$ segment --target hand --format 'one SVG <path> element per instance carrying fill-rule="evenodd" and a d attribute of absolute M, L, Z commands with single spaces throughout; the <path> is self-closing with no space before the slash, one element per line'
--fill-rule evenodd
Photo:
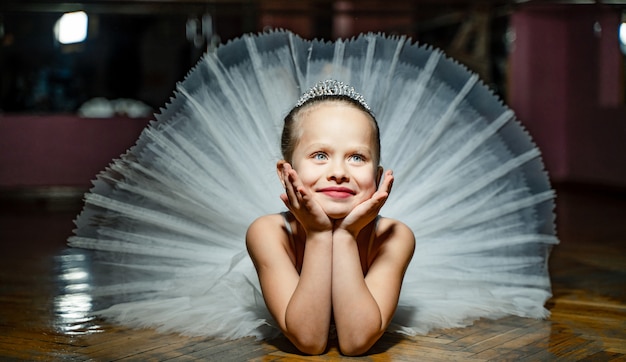
<path fill-rule="evenodd" d="M 380 210 L 386 201 L 391 191 L 394 179 L 392 170 L 387 170 L 384 175 L 383 179 L 379 186 L 378 190 L 373 194 L 371 198 L 358 205 L 344 218 L 336 222 L 335 226 L 335 230 L 342 229 L 347 231 L 353 235 L 356 238 L 361 229 L 367 225 L 376 218 Z"/>
<path fill-rule="evenodd" d="M 285 187 L 286 192 L 280 196 L 281 199 L 304 228 L 307 234 L 317 232 L 331 231 L 333 227 L 332 221 L 317 202 L 315 202 L 311 195 L 303 186 L 298 176 L 297 172 L 293 169 L 289 163 L 285 162 L 282 164 L 281 181 Z"/>

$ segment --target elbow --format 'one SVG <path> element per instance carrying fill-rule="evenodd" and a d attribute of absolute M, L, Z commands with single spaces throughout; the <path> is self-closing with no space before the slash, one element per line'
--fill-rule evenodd
<path fill-rule="evenodd" d="M 326 338 L 304 338 L 302 337 L 298 338 L 294 337 L 290 339 L 291 341 L 298 350 L 303 353 L 309 355 L 319 355 L 325 352 L 327 346 L 327 342 Z"/>
<path fill-rule="evenodd" d="M 349 338 L 339 339 L 339 348 L 342 355 L 349 356 L 359 356 L 364 354 L 368 352 L 371 348 L 378 340 L 382 335 L 382 333 L 377 333 L 373 335 L 354 335 Z"/>
<path fill-rule="evenodd" d="M 383 324 L 381 318 L 373 318 L 369 319 L 361 318 L 362 323 L 350 325 L 337 326 L 338 346 L 341 353 L 346 356 L 359 356 L 367 353 L 382 336 L 386 329 L 386 324 Z"/>
<path fill-rule="evenodd" d="M 373 345 L 375 341 L 368 343 L 348 343 L 340 344 L 339 348 L 342 355 L 352 357 L 360 356 L 364 354 L 369 351 L 369 350 Z"/>
<path fill-rule="evenodd" d="M 286 328 L 281 330 L 284 335 L 293 345 L 297 350 L 304 354 L 311 355 L 318 355 L 323 353 L 326 351 L 328 340 L 328 330 L 322 331 L 313 331 L 306 329 L 289 330 Z"/>

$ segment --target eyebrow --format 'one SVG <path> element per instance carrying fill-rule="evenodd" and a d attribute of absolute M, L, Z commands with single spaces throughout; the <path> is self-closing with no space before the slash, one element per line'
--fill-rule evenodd
<path fill-rule="evenodd" d="M 354 147 L 350 147 L 351 151 L 356 153 L 369 154 L 373 154 L 373 148 L 368 146 L 358 146 Z M 327 149 L 332 148 L 334 147 L 330 144 L 326 143 L 314 143 L 309 145 L 306 149 L 308 151 L 312 149 Z"/>

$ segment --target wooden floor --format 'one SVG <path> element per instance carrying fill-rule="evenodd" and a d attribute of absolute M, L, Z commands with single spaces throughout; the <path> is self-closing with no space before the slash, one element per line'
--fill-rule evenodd
<path fill-rule="evenodd" d="M 83 319 L 91 308 L 89 295 L 68 288 L 81 288 L 80 283 L 70 283 L 74 279 L 83 277 L 81 254 L 64 251 L 64 243 L 73 228 L 71 221 L 80 207 L 76 201 L 9 200 L 0 198 L 0 360 L 155 361 L 281 361 L 353 359 L 340 356 L 334 344 L 325 355 L 313 357 L 301 356 L 282 338 L 262 343 L 249 339 L 227 341 L 162 334 L 152 330 L 131 330 L 101 321 L 88 321 Z M 577 361 L 626 361 L 626 194 L 569 187 L 559 189 L 558 204 L 558 227 L 561 243 L 553 252 L 551 262 L 554 296 L 547 304 L 553 315 L 550 320 L 538 320 L 510 317 L 495 321 L 482 320 L 467 328 L 436 331 L 425 336 L 409 338 L 391 334 L 385 335 L 368 354 L 360 359 L 375 361 L 490 361 L 535 361 L 554 360 Z"/>

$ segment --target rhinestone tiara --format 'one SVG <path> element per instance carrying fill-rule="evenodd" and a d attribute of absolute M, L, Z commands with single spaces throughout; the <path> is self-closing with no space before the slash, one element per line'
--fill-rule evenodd
<path fill-rule="evenodd" d="M 357 92 L 353 87 L 348 85 L 343 82 L 330 79 L 328 80 L 320 81 L 302 95 L 294 107 L 300 107 L 308 101 L 321 96 L 344 96 L 348 97 L 362 105 L 366 110 L 371 111 L 363 96 Z"/>

